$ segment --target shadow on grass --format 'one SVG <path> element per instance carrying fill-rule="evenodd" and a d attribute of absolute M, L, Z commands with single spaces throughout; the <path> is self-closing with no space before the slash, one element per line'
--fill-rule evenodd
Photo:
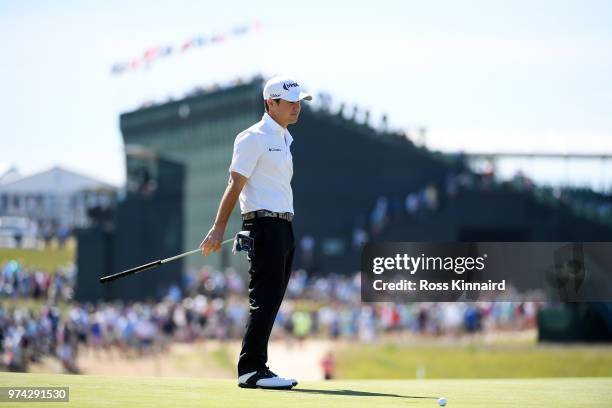
<path fill-rule="evenodd" d="M 365 397 L 391 397 L 398 398 L 421 399 L 438 399 L 438 397 L 422 396 L 408 396 L 404 395 L 383 393 L 371 392 L 358 391 L 350 390 L 326 390 L 314 389 L 294 388 L 289 392 L 295 392 L 308 393 L 330 395 L 348 396 Z"/>

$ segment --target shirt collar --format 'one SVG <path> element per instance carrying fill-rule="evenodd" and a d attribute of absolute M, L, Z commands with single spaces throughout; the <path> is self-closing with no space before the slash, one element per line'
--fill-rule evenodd
<path fill-rule="evenodd" d="M 292 143 L 293 139 L 291 135 L 288 130 L 284 128 L 280 125 L 266 112 L 264 112 L 262 120 L 267 128 L 272 132 L 277 135 L 281 137 L 286 136 L 287 144 L 289 145 Z"/>
<path fill-rule="evenodd" d="M 262 119 L 269 130 L 277 134 L 278 134 L 282 135 L 286 129 L 279 125 L 266 111 L 263 115 Z"/>

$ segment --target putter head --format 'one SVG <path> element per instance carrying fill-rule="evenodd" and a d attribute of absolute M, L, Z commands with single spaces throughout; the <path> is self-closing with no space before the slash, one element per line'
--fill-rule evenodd
<path fill-rule="evenodd" d="M 254 249 L 254 239 L 250 235 L 250 231 L 241 231 L 236 234 L 234 241 L 234 245 L 232 251 L 235 255 L 238 252 L 243 251 L 247 252 L 248 256 L 251 257 Z"/>

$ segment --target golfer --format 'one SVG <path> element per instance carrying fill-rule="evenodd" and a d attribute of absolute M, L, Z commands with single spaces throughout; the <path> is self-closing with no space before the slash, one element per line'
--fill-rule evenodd
<path fill-rule="evenodd" d="M 238 364 L 238 386 L 245 388 L 288 389 L 298 384 L 296 380 L 279 377 L 267 367 L 267 348 L 270 334 L 290 277 L 294 250 L 294 238 L 292 224 L 294 214 L 292 189 L 290 183 L 293 172 L 293 166 L 290 148 L 293 139 L 286 127 L 298 121 L 301 100 L 312 100 L 311 95 L 302 92 L 298 83 L 289 77 L 279 76 L 267 80 L 263 92 L 265 112 L 261 120 L 236 136 L 228 185 L 221 200 L 214 224 L 200 245 L 204 256 L 219 250 L 228 220 L 237 200 L 239 198 L 244 230 L 248 230 L 254 239 L 254 251 L 250 254 L 249 315 Z"/>

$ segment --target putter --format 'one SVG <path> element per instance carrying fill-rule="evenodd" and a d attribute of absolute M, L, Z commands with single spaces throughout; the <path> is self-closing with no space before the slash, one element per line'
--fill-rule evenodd
<path fill-rule="evenodd" d="M 120 272 L 100 278 L 100 283 L 107 283 L 123 277 L 139 273 L 145 270 L 157 267 L 164 264 L 187 256 L 201 251 L 201 247 L 175 256 L 155 261 L 145 264 Z M 234 238 L 227 239 L 220 244 L 223 245 L 233 241 L 234 245 L 231 251 L 235 254 L 240 251 L 244 251 L 248 253 L 249 257 L 251 257 L 254 249 L 254 239 L 250 235 L 250 231 L 239 231 Z"/>

